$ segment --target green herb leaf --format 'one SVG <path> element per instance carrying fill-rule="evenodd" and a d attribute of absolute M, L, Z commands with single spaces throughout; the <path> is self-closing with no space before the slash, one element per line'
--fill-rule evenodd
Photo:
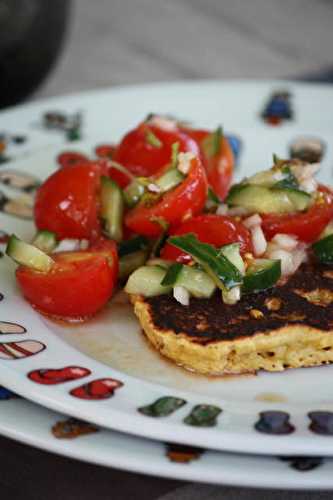
<path fill-rule="evenodd" d="M 205 243 L 200 242 L 194 234 L 190 233 L 182 236 L 176 236 L 169 238 L 168 242 L 173 245 L 190 254 L 193 258 L 211 277 L 219 288 L 223 290 L 225 288 L 229 289 L 242 283 L 243 279 L 241 274 L 237 268 L 222 254 L 213 246 Z"/>
<path fill-rule="evenodd" d="M 203 148 L 205 153 L 208 158 L 211 158 L 216 156 L 220 153 L 221 147 L 221 142 L 223 135 L 222 127 L 220 125 L 215 131 L 208 135 L 208 136 L 203 142 Z"/>
<path fill-rule="evenodd" d="M 208 189 L 208 200 L 216 204 L 220 204 L 220 201 L 218 197 L 214 191 L 210 186 Z"/>
<path fill-rule="evenodd" d="M 169 267 L 166 274 L 163 279 L 161 283 L 162 286 L 174 286 L 181 271 L 183 267 L 183 264 L 176 262 Z"/>
<path fill-rule="evenodd" d="M 160 140 L 151 130 L 147 130 L 146 135 L 146 139 L 147 143 L 156 148 L 160 148 L 164 145 L 163 144 Z"/>
<path fill-rule="evenodd" d="M 281 189 L 281 188 L 294 189 L 299 190 L 299 184 L 296 177 L 294 175 L 291 170 L 289 166 L 285 166 L 281 168 L 281 171 L 283 175 L 283 179 L 279 181 L 272 186 L 272 188 Z"/>
<path fill-rule="evenodd" d="M 281 160 L 278 156 L 277 154 L 273 153 L 273 164 L 276 165 L 280 163 L 281 161 Z"/>

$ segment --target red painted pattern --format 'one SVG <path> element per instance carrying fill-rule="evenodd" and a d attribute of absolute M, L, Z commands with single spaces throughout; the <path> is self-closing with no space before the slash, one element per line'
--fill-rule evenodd
<path fill-rule="evenodd" d="M 88 400 L 98 400 L 105 399 L 109 398 L 113 396 L 115 390 L 123 386 L 123 382 L 110 378 L 106 378 L 102 379 L 98 379 L 83 385 L 72 390 L 70 392 L 71 395 L 78 398 Z"/>
<path fill-rule="evenodd" d="M 0 231 L 0 244 L 6 244 L 8 242 L 9 236 L 5 231 L 1 230 Z"/>
<path fill-rule="evenodd" d="M 90 370 L 82 367 L 74 366 L 68 366 L 63 368 L 57 369 L 40 369 L 32 371 L 28 374 L 28 378 L 34 382 L 44 385 L 54 385 L 83 378 L 91 374 Z"/>

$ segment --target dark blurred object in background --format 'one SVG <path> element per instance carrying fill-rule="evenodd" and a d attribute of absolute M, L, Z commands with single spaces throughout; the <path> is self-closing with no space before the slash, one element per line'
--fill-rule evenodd
<path fill-rule="evenodd" d="M 69 17 L 71 0 L 0 0 L 0 108 L 12 105 L 22 100 L 35 90 L 50 70 L 54 63 L 62 45 Z"/>

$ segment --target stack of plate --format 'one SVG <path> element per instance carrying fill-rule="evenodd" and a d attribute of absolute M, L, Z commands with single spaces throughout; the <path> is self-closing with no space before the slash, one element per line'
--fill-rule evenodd
<path fill-rule="evenodd" d="M 87 323 L 70 325 L 52 322 L 35 312 L 21 297 L 15 285 L 14 266 L 6 257 L 0 260 L 0 377 L 0 434 L 52 451 L 96 463 L 157 475 L 212 483 L 288 488 L 333 488 L 333 436 L 333 402 L 329 381 L 333 367 L 292 370 L 283 373 L 221 378 L 207 378 L 186 372 L 161 358 L 146 343 L 124 294 L 119 293 L 104 312 Z M 328 86 L 318 86 L 288 82 L 212 82 L 211 81 L 121 88 L 54 99 L 13 109 L 0 114 L 0 129 L 8 146 L 0 156 L 0 231 L 0 249 L 4 249 L 5 234 L 14 232 L 23 238 L 31 238 L 35 230 L 29 217 L 33 187 L 56 168 L 55 158 L 60 151 L 69 150 L 91 153 L 97 144 L 114 142 L 150 112 L 172 115 L 211 129 L 222 122 L 226 131 L 241 139 L 242 151 L 236 175 L 237 179 L 269 166 L 273 152 L 282 157 L 289 156 L 291 145 L 302 136 L 322 146 L 323 158 L 321 180 L 330 184 L 332 160 L 333 89 Z M 59 124 L 53 128 L 45 128 L 43 120 L 45 112 L 73 116 L 79 112 L 83 114 L 82 141 L 67 143 L 68 135 Z"/>

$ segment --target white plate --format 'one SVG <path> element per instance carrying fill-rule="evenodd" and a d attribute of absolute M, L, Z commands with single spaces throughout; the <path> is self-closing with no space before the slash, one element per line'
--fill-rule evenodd
<path fill-rule="evenodd" d="M 301 370 L 291 370 L 281 374 L 261 374 L 257 377 L 207 379 L 189 374 L 162 360 L 143 340 L 138 326 L 128 306 L 114 303 L 94 320 L 82 326 L 66 327 L 47 321 L 23 301 L 15 286 L 14 265 L 7 259 L 0 259 L 0 291 L 5 296 L 0 305 L 0 321 L 21 325 L 25 328 L 9 335 L 7 323 L 2 324 L 0 352 L 4 344 L 11 351 L 18 359 L 0 359 L 0 382 L 20 394 L 47 407 L 111 428 L 151 438 L 231 451 L 270 454 L 332 455 L 333 437 L 320 435 L 310 430 L 308 412 L 318 410 L 331 411 L 333 407 L 328 380 L 333 371 L 333 366 Z M 213 127 L 222 122 L 226 131 L 235 133 L 242 138 L 244 146 L 238 177 L 269 165 L 272 152 L 285 157 L 291 141 L 301 135 L 316 136 L 325 142 L 326 148 L 321 179 L 331 182 L 332 154 L 333 87 L 284 82 L 253 82 L 207 82 L 181 83 L 121 88 L 54 99 L 17 108 L 0 114 L 0 129 L 10 134 L 27 134 L 29 140 L 22 145 L 11 144 L 7 150 L 13 161 L 0 166 L 0 173 L 6 169 L 23 170 L 44 179 L 56 167 L 55 156 L 59 151 L 76 149 L 91 152 L 94 144 L 117 141 L 123 133 L 138 122 L 150 111 L 172 114 L 193 121 L 196 125 Z M 63 132 L 46 130 L 41 125 L 42 113 L 55 110 L 71 113 L 81 110 L 84 116 L 83 142 L 66 143 Z M 271 92 L 280 89 L 291 92 L 295 118 L 276 127 L 266 124 L 259 115 Z M 26 376 L 31 370 L 63 368 L 68 366 L 78 366 L 92 372 L 84 378 L 55 385 L 40 385 Z M 103 384 L 103 388 L 115 389 L 113 397 L 95 401 L 80 399 L 69 393 L 74 388 L 100 378 L 114 379 Z M 187 402 L 168 416 L 155 418 L 141 414 L 137 409 L 168 395 Z M 196 405 L 212 405 L 222 410 L 214 425 L 197 427 L 186 424 L 184 419 Z M 278 436 L 258 431 L 255 426 L 259 419 L 259 413 L 273 410 L 287 412 L 279 418 L 286 421 L 281 430 L 294 432 Z M 0 229 L 28 238 L 33 234 L 32 223 L 0 213 Z M 330 432 L 332 415 L 323 416 L 326 432 Z M 0 189 L 10 197 L 16 197 L 14 190 L 2 185 Z M 28 357 L 22 347 L 31 351 L 41 349 L 36 355 Z M 28 344 L 7 344 L 28 340 Z M 266 425 L 259 425 L 260 430 L 269 430 Z M 84 374 L 81 370 L 75 372 L 76 376 Z M 294 429 L 287 425 L 288 417 Z"/>
<path fill-rule="evenodd" d="M 7 396 L 4 389 L 0 387 L 0 434 L 24 443 L 52 452 L 88 462 L 130 471 L 184 480 L 245 487 L 288 489 L 320 489 L 324 490 L 333 489 L 333 458 L 293 457 L 285 458 L 228 453 L 200 449 L 187 446 L 169 444 L 136 437 L 92 426 L 81 421 L 77 421 L 66 416 L 46 409 L 23 399 L 1 399 Z"/>

